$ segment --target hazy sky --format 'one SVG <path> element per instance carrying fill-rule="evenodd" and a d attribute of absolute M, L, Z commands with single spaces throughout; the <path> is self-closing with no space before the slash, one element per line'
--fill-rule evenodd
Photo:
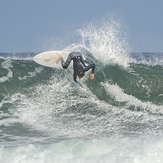
<path fill-rule="evenodd" d="M 84 25 L 88 24 L 93 21 L 102 19 L 106 17 L 110 13 L 115 15 L 123 20 L 122 26 L 127 26 L 127 36 L 128 42 L 130 47 L 133 52 L 163 52 L 163 0 L 0 0 L 0 52 L 36 52 L 41 51 L 47 46 L 47 42 L 54 38 L 61 38 L 73 32 Z"/>

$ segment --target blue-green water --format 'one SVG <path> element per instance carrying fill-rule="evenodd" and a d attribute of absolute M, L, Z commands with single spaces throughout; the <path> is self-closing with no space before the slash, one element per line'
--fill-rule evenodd
<path fill-rule="evenodd" d="M 126 67 L 116 64 L 102 64 L 96 60 L 93 61 L 96 63 L 95 80 L 89 79 L 89 71 L 82 80 L 78 80 L 78 84 L 74 83 L 72 76 L 73 72 L 71 66 L 68 70 L 43 67 L 31 60 L 35 53 L 30 54 L 22 54 L 23 57 L 12 57 L 19 54 L 1 54 L 0 65 L 0 133 L 0 158 L 1 162 L 10 162 L 13 160 L 16 162 L 108 162 L 111 158 L 111 162 L 138 162 L 146 161 L 151 159 L 155 162 L 163 159 L 161 153 L 162 149 L 163 113 L 163 66 L 160 64 L 148 64 L 146 59 L 147 64 L 141 63 L 138 57 L 141 54 L 137 54 L 137 62 L 135 58 L 135 63 L 131 63 Z M 152 56 L 156 56 L 158 59 L 158 54 L 153 53 Z M 136 57 L 133 53 L 130 57 Z M 23 55 L 27 55 L 26 59 Z M 140 56 L 145 56 L 145 53 Z M 143 62 L 146 62 L 144 57 Z"/>

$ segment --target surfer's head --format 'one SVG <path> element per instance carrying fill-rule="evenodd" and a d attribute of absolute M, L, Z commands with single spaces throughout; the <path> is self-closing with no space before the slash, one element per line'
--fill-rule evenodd
<path fill-rule="evenodd" d="M 77 74 L 77 75 L 79 79 L 84 78 L 82 77 L 86 74 L 83 74 L 86 72 L 82 71 L 79 71 Z"/>

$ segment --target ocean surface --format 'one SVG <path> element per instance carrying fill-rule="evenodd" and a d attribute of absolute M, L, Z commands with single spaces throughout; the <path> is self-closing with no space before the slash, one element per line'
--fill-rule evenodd
<path fill-rule="evenodd" d="M 95 75 L 94 81 L 89 78 L 90 72 L 87 72 L 84 78 L 75 83 L 72 77 L 73 71 L 71 65 L 67 70 L 61 69 L 44 67 L 35 63 L 32 59 L 37 53 L 0 53 L 0 163 L 94 163 L 158 163 L 163 162 L 163 53 L 129 53 L 121 37 L 111 29 L 116 29 L 117 25 L 113 23 L 113 28 L 105 26 L 92 30 L 93 26 L 89 26 L 90 30 L 86 29 L 79 31 L 82 37 L 81 43 L 69 46 L 62 50 L 75 51 L 80 51 L 86 60 L 96 64 Z"/>

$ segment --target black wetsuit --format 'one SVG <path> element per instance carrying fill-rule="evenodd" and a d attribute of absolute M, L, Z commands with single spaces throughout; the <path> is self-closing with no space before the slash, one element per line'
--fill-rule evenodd
<path fill-rule="evenodd" d="M 74 71 L 73 78 L 75 82 L 77 82 L 76 79 L 78 72 L 82 71 L 86 72 L 84 71 L 87 71 L 92 68 L 92 73 L 94 73 L 95 65 L 96 64 L 89 64 L 87 67 L 85 64 L 81 53 L 79 52 L 73 52 L 71 53 L 70 53 L 66 61 L 66 63 L 63 59 L 62 57 L 61 59 L 61 63 L 63 68 L 66 69 L 67 69 L 67 68 L 69 65 L 72 59 L 73 61 L 73 67 Z"/>

